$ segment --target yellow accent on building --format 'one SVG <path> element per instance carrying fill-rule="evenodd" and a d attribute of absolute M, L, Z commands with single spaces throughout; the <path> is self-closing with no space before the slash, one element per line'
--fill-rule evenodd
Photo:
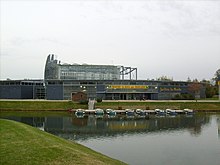
<path fill-rule="evenodd" d="M 218 82 L 218 85 L 220 85 L 220 79 Z"/>
<path fill-rule="evenodd" d="M 144 85 L 109 85 L 108 87 L 111 89 L 148 89 L 148 86 Z"/>

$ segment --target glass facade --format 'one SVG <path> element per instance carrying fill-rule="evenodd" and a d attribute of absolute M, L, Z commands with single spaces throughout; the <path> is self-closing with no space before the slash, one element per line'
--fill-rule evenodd
<path fill-rule="evenodd" d="M 60 74 L 59 79 L 63 79 L 80 80 L 116 80 L 120 79 L 120 67 L 108 65 L 59 65 L 59 70 Z"/>
<path fill-rule="evenodd" d="M 75 64 L 72 65 L 68 64 L 60 64 L 60 62 L 54 58 L 54 55 L 49 55 L 46 62 L 45 69 L 45 80 L 51 79 L 66 80 L 119 80 L 120 78 L 120 70 L 121 66 L 107 65 L 89 65 L 85 64 L 81 65 Z"/>

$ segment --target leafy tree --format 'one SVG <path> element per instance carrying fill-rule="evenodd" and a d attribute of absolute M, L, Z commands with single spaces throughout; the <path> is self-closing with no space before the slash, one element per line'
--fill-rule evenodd
<path fill-rule="evenodd" d="M 219 80 L 220 82 L 220 69 L 218 69 L 214 75 L 214 77 L 212 78 L 215 82 L 216 86 Z"/>
<path fill-rule="evenodd" d="M 193 94 L 196 99 L 198 96 L 199 96 L 201 88 L 201 84 L 198 82 L 195 81 L 191 83 L 188 85 L 188 91 Z"/>
<path fill-rule="evenodd" d="M 191 80 L 189 76 L 187 79 L 187 82 L 191 82 Z"/>
<path fill-rule="evenodd" d="M 199 82 L 197 78 L 192 80 L 194 81 L 192 82 L 198 83 Z"/>
<path fill-rule="evenodd" d="M 167 76 L 162 76 L 158 78 L 157 79 L 157 80 L 162 81 L 173 81 L 173 78 L 171 78 Z"/>
<path fill-rule="evenodd" d="M 206 89 L 206 93 L 205 91 L 206 94 L 206 98 L 211 98 L 216 95 L 218 94 L 218 90 L 217 86 L 212 84 L 211 81 L 209 81 L 204 79 L 200 82 L 203 83 Z"/>
<path fill-rule="evenodd" d="M 212 98 L 215 94 L 216 96 L 217 90 L 216 86 L 214 86 L 210 84 L 206 84 L 206 97 L 208 98 Z"/>

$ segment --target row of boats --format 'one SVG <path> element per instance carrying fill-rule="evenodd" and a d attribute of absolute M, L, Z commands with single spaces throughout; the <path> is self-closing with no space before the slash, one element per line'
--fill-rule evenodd
<path fill-rule="evenodd" d="M 194 110 L 190 109 L 178 110 L 171 109 L 161 110 L 163 109 L 147 110 L 138 109 L 134 110 L 132 109 L 118 110 L 108 109 L 104 110 L 99 108 L 94 110 L 89 110 L 79 109 L 75 110 L 75 115 L 78 117 L 82 117 L 86 114 L 94 114 L 97 116 L 104 116 L 104 114 L 107 114 L 109 118 L 110 117 L 114 117 L 118 114 L 124 114 L 128 117 L 132 117 L 134 116 L 141 117 L 145 117 L 150 115 L 148 114 L 154 114 L 162 116 L 168 115 L 173 116 L 180 114 L 185 114 L 190 115 L 194 114 Z"/>

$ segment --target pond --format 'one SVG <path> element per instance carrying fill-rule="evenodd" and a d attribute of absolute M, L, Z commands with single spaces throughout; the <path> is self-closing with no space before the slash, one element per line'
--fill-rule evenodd
<path fill-rule="evenodd" d="M 122 115 L 118 115 L 113 118 L 109 118 L 106 116 L 99 118 L 93 115 L 86 116 L 82 118 L 77 118 L 75 114 L 67 113 L 39 113 L 17 112 L 11 113 L 1 112 L 1 118 L 6 118 L 22 122 L 33 126 L 63 138 L 75 141 L 92 149 L 116 159 L 121 160 L 129 164 L 140 165 L 146 164 L 153 165 L 163 164 L 176 165 L 187 165 L 205 165 L 209 164 L 214 165 L 219 165 L 220 159 L 220 113 L 210 114 L 199 114 L 187 116 L 186 115 L 168 116 L 162 116 L 150 115 L 149 118 L 128 118 Z"/>

